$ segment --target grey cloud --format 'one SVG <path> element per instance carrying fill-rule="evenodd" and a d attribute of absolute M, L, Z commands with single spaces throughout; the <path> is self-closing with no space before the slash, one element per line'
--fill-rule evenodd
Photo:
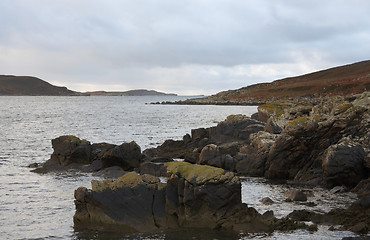
<path fill-rule="evenodd" d="M 113 84 L 122 83 L 127 84 L 125 79 L 134 79 L 139 84 L 149 84 L 155 78 L 157 86 L 170 84 L 184 74 L 180 81 L 185 81 L 197 88 L 201 87 L 198 83 L 212 85 L 221 90 L 234 86 L 241 86 L 252 81 L 267 80 L 262 76 L 254 76 L 250 78 L 246 74 L 236 78 L 230 71 L 240 66 L 249 66 L 275 64 L 288 64 L 283 67 L 297 66 L 298 61 L 307 65 L 300 70 L 320 68 L 362 60 L 368 58 L 367 54 L 370 50 L 370 39 L 369 30 L 370 16 L 367 12 L 370 7 L 370 2 L 366 0 L 345 1 L 341 0 L 318 1 L 276 0 L 232 0 L 228 1 L 220 0 L 175 1 L 171 0 L 154 1 L 146 0 L 128 1 L 108 0 L 104 1 L 92 0 L 2 0 L 0 4 L 0 48 L 11 55 L 0 57 L 4 64 L 0 71 L 4 72 L 8 69 L 29 69 L 34 67 L 34 71 L 61 79 L 65 77 L 80 76 L 80 81 L 102 81 Z M 206 71 L 200 71 L 201 67 L 220 70 L 220 67 L 229 69 L 216 76 Z M 17 59 L 18 67 L 5 59 Z M 192 67 L 191 73 L 184 71 L 186 67 Z M 21 58 L 22 53 L 33 55 Z M 109 80 L 100 80 L 105 76 L 110 76 Z M 36 59 L 40 63 L 36 64 L 31 59 Z M 288 71 L 281 69 L 281 73 Z M 276 77 L 282 76 L 276 73 Z"/>

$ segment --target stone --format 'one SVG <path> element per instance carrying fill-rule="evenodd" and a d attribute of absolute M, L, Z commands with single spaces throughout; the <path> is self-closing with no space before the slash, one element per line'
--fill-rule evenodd
<path fill-rule="evenodd" d="M 274 201 L 268 197 L 265 197 L 261 199 L 260 202 L 266 205 L 270 205 L 274 203 Z"/>
<path fill-rule="evenodd" d="M 138 168 L 143 157 L 141 153 L 141 149 L 139 145 L 135 144 L 137 143 L 133 141 L 129 143 L 123 143 L 120 145 L 116 146 L 109 150 L 105 152 L 101 159 L 103 166 L 103 168 L 105 168 L 113 166 L 119 166 L 124 170 L 133 170 L 134 168 Z"/>
<path fill-rule="evenodd" d="M 325 152 L 324 158 L 322 162 L 322 166 L 324 179 L 328 186 L 333 186 L 344 185 L 348 187 L 353 187 L 359 183 L 364 176 L 363 162 L 365 157 L 365 153 L 362 147 L 358 145 L 352 146 L 347 145 L 343 144 L 337 144 L 329 147 Z"/>
<path fill-rule="evenodd" d="M 295 190 L 290 190 L 285 193 L 284 192 L 284 196 L 286 196 L 286 200 L 289 201 L 307 201 L 307 197 L 305 193 L 303 191 L 297 190 L 293 189 Z"/>
<path fill-rule="evenodd" d="M 150 162 L 142 162 L 139 169 L 140 174 L 148 174 L 159 177 L 162 176 L 167 176 L 167 172 L 165 166 L 164 168 L 164 163 Z"/>
<path fill-rule="evenodd" d="M 53 154 L 51 156 L 51 162 L 55 162 L 60 164 L 62 166 L 66 166 L 72 163 L 76 163 L 87 164 L 91 162 L 91 145 L 89 141 L 78 139 L 80 138 L 70 135 L 64 135 L 66 136 L 61 136 L 52 140 L 52 146 L 54 150 Z"/>
<path fill-rule="evenodd" d="M 226 172 L 222 169 L 204 165 L 196 165 L 184 162 L 169 162 L 165 164 L 170 177 L 166 183 L 161 183 L 157 177 L 146 175 L 139 175 L 134 172 L 130 172 L 115 180 L 108 179 L 101 181 L 92 180 L 92 190 L 81 187 L 75 191 L 75 199 L 76 211 L 74 217 L 75 229 L 84 228 L 124 232 L 128 233 L 135 232 L 149 232 L 171 228 L 201 228 L 239 230 L 243 229 L 249 232 L 271 231 L 275 225 L 275 220 L 274 216 L 264 217 L 252 208 L 249 208 L 241 202 L 241 184 L 239 178 L 230 172 Z"/>

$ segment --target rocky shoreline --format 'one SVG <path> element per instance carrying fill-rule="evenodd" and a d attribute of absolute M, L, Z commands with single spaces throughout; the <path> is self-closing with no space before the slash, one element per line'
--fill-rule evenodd
<path fill-rule="evenodd" d="M 48 161 L 32 170 L 41 173 L 71 169 L 103 173 L 116 180 L 93 181 L 91 190 L 80 188 L 75 191 L 76 204 L 75 225 L 81 227 L 128 231 L 155 231 L 161 229 L 191 227 L 201 227 L 250 232 L 270 232 L 276 230 L 288 230 L 302 228 L 314 231 L 318 224 L 328 223 L 342 226 L 334 229 L 347 230 L 367 235 L 370 227 L 370 148 L 370 92 L 365 92 L 357 95 L 344 97 L 330 97 L 319 103 L 303 101 L 278 101 L 266 103 L 258 107 L 258 113 L 250 117 L 239 115 L 232 115 L 214 127 L 195 129 L 178 141 L 168 140 L 158 147 L 141 151 L 140 147 L 134 142 L 117 145 L 102 143 L 92 143 L 72 136 L 62 136 L 52 141 L 54 152 Z M 293 212 L 285 218 L 277 219 L 271 212 L 263 214 L 241 202 L 240 180 L 238 176 L 255 176 L 282 181 L 299 186 L 319 186 L 340 191 L 354 191 L 360 199 L 346 209 L 337 209 L 321 214 L 310 211 L 299 211 Z M 287 201 L 307 201 L 307 196 L 297 190 L 287 195 Z M 159 177 L 166 177 L 167 182 L 162 182 Z M 308 221 L 315 223 L 309 226 L 303 223 Z"/>

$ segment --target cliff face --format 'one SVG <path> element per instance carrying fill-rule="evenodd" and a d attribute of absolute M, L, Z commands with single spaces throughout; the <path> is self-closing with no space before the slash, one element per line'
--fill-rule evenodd
<path fill-rule="evenodd" d="M 295 77 L 292 77 L 274 81 L 270 83 L 265 83 L 252 85 L 235 90 L 224 91 L 208 97 L 195 99 L 191 99 L 182 103 L 199 104 L 262 104 L 268 101 L 272 101 L 280 99 L 296 99 L 298 98 L 317 99 L 321 97 L 327 97 L 331 96 L 355 94 L 361 93 L 370 89 L 370 60 L 328 69 Z"/>
<path fill-rule="evenodd" d="M 65 87 L 60 87 L 52 85 L 40 79 L 35 77 L 25 76 L 20 76 L 0 75 L 0 95 L 41 95 L 48 96 L 46 95 L 54 96 L 75 95 L 79 95 L 79 93 L 70 90 Z"/>

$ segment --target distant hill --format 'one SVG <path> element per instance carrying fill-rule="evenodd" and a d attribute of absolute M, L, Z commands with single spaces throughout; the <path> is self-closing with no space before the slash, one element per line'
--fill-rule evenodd
<path fill-rule="evenodd" d="M 48 96 L 58 96 L 79 95 L 79 93 L 70 90 L 65 87 L 60 87 L 52 85 L 45 81 L 35 77 L 25 76 L 0 75 L 0 95 L 17 95 Z"/>
<path fill-rule="evenodd" d="M 108 96 L 161 96 L 165 95 L 170 96 L 177 96 L 177 94 L 175 94 L 169 93 L 171 94 L 160 92 L 153 90 L 137 89 L 139 90 L 134 90 L 119 92 L 111 92 L 101 91 L 89 92 L 83 93 L 89 95 Z"/>
<path fill-rule="evenodd" d="M 370 60 L 360 62 L 328 69 L 299 76 L 286 78 L 267 83 L 255 84 L 235 90 L 224 91 L 208 97 L 192 99 L 175 103 L 186 104 L 232 104 L 253 105 L 280 99 L 295 99 L 299 98 L 312 99 L 318 99 L 322 97 L 340 95 L 346 95 L 359 93 L 370 90 Z"/>

